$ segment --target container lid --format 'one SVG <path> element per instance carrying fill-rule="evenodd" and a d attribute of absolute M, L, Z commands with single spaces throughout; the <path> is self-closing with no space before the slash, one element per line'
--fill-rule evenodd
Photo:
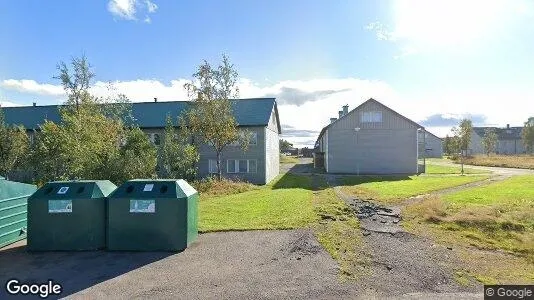
<path fill-rule="evenodd" d="M 176 198 L 178 199 L 185 198 L 198 193 L 192 186 L 182 179 L 177 180 L 175 179 L 161 179 L 157 180 L 145 179 L 137 179 L 128 181 L 123 184 L 112 193 L 109 197 L 112 198 L 130 198 L 143 199 L 166 198 Z"/>
<path fill-rule="evenodd" d="M 116 187 L 113 183 L 107 180 L 92 181 L 86 180 L 80 180 L 78 181 L 62 181 L 50 182 L 46 184 L 38 190 L 32 195 L 31 199 L 89 199 L 106 197 L 114 191 Z"/>
<path fill-rule="evenodd" d="M 21 197 L 25 196 L 29 196 L 37 190 L 37 186 L 33 185 L 5 180 L 3 177 L 0 181 L 0 201 L 6 199 Z"/>

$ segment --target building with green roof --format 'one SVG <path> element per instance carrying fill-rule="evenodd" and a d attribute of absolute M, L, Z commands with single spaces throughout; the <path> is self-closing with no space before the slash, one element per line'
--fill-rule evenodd
<path fill-rule="evenodd" d="M 265 184 L 269 182 L 279 174 L 279 137 L 281 130 L 276 100 L 272 98 L 255 98 L 251 99 L 239 99 L 231 100 L 234 114 L 239 127 L 248 129 L 254 134 L 251 144 L 245 153 L 238 145 L 229 145 L 223 153 L 221 161 L 223 176 L 229 178 L 236 178 L 258 184 Z M 151 102 L 142 102 L 132 103 L 132 114 L 134 122 L 147 134 L 153 143 L 158 144 L 164 131 L 167 114 L 175 119 L 193 103 L 186 101 L 159 101 L 155 100 Z M 59 123 L 61 120 L 59 112 L 60 105 L 53 105 L 39 106 L 34 104 L 33 106 L 10 107 L 2 108 L 5 118 L 5 122 L 9 125 L 23 125 L 31 136 L 47 120 Z M 198 167 L 199 178 L 205 177 L 212 173 L 216 173 L 216 155 L 209 145 L 201 145 L 200 150 L 200 161 Z"/>

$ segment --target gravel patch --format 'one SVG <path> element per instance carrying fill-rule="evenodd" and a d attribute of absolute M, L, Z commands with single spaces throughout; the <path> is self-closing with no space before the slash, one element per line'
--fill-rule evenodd
<path fill-rule="evenodd" d="M 473 283 L 468 286 L 461 285 L 455 280 L 454 275 L 455 270 L 460 269 L 462 264 L 452 249 L 435 243 L 425 238 L 414 235 L 405 231 L 402 226 L 401 206 L 385 206 L 375 203 L 370 199 L 359 199 L 343 193 L 340 187 L 336 185 L 339 179 L 334 176 L 328 176 L 327 181 L 333 186 L 337 196 L 354 210 L 355 216 L 359 219 L 364 241 L 371 257 L 370 270 L 370 275 L 361 278 L 355 283 L 371 295 L 381 298 L 420 299 L 461 299 L 480 299 L 483 286 L 479 283 Z"/>

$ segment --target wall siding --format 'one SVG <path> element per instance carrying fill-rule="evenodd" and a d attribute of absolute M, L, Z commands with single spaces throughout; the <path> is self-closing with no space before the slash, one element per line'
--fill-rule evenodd
<path fill-rule="evenodd" d="M 249 146 L 246 152 L 243 151 L 240 146 L 227 146 L 221 155 L 222 175 L 227 178 L 239 179 L 258 184 L 266 184 L 266 168 L 265 145 L 266 140 L 265 135 L 265 127 L 246 127 L 246 129 L 257 133 L 257 144 Z M 256 173 L 227 173 L 227 159 L 255 159 L 257 162 L 257 169 Z M 209 160 L 211 159 L 216 160 L 216 154 L 212 147 L 204 144 L 200 146 L 199 153 L 200 157 L 198 174 L 201 178 L 209 176 Z"/>
<path fill-rule="evenodd" d="M 328 129 L 347 129 L 354 130 L 354 128 L 359 127 L 362 129 L 406 129 L 417 128 L 414 124 L 390 110 L 375 102 L 369 102 L 358 109 L 352 111 L 346 116 L 334 122 Z M 361 123 L 361 111 L 382 111 L 382 122 L 378 123 Z"/>
<path fill-rule="evenodd" d="M 514 140 L 498 140 L 495 149 L 495 153 L 500 154 L 522 154 L 526 151 L 523 144 L 521 139 L 516 139 Z M 469 154 L 473 155 L 476 154 L 485 154 L 483 143 L 482 144 L 483 137 L 481 137 L 473 131 L 471 137 L 469 148 Z"/>
<path fill-rule="evenodd" d="M 331 125 L 326 136 L 328 151 L 327 155 L 328 173 L 375 174 L 412 174 L 417 173 L 417 162 L 418 150 L 416 125 L 379 104 L 370 102 L 340 119 Z M 361 111 L 382 111 L 382 122 L 372 123 L 361 123 Z M 359 131 L 354 130 L 359 127 Z"/>
<path fill-rule="evenodd" d="M 265 180 L 267 184 L 269 182 L 279 175 L 280 171 L 280 164 L 279 133 L 277 124 L 276 115 L 274 109 L 273 110 L 269 123 L 267 127 L 265 127 L 265 147 L 266 171 Z"/>
<path fill-rule="evenodd" d="M 472 131 L 471 136 L 470 144 L 469 145 L 468 154 L 472 155 L 473 154 L 482 154 L 484 153 L 484 149 L 482 143 L 482 137 L 475 133 L 477 132 Z"/>
<path fill-rule="evenodd" d="M 427 134 L 425 138 L 426 148 L 426 157 L 429 158 L 441 158 L 443 155 L 443 147 L 442 140 L 430 134 Z"/>

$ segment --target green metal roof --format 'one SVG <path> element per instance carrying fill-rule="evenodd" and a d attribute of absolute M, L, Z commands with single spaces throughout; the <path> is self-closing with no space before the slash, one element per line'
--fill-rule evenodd
<path fill-rule="evenodd" d="M 174 120 L 179 114 L 190 106 L 192 102 L 186 101 L 169 101 L 167 102 L 144 102 L 132 103 L 132 114 L 137 125 L 142 128 L 159 128 L 165 126 L 166 117 L 169 113 Z M 239 126 L 267 126 L 274 106 L 278 118 L 275 98 L 255 98 L 253 99 L 240 99 L 232 100 L 234 115 Z M 13 107 L 2 108 L 5 116 L 5 123 L 12 125 L 21 125 L 28 129 L 36 129 L 47 120 L 59 123 L 60 117 L 58 108 L 62 105 L 50 105 L 48 106 L 35 106 Z M 278 125 L 280 132 L 280 125 Z"/>
<path fill-rule="evenodd" d="M 21 197 L 27 197 L 33 194 L 37 190 L 37 186 L 33 185 L 16 182 L 6 180 L 2 179 L 0 182 L 0 202 L 7 199 Z"/>

